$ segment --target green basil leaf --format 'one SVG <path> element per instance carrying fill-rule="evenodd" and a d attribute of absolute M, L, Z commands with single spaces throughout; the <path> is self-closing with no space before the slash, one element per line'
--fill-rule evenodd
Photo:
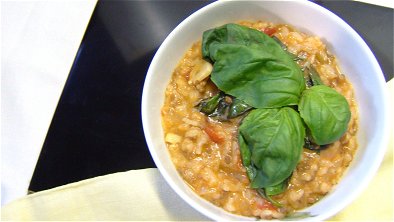
<path fill-rule="evenodd" d="M 270 37 L 277 42 L 281 47 L 292 59 L 294 61 L 304 60 L 304 58 L 298 56 L 288 51 L 287 50 L 287 46 L 275 36 Z"/>
<path fill-rule="evenodd" d="M 249 177 L 251 181 L 251 188 L 262 188 L 271 187 L 283 182 L 287 178 L 291 175 L 301 157 L 302 147 L 304 143 L 305 129 L 298 113 L 293 109 L 288 107 L 284 107 L 279 109 L 256 109 L 251 111 L 243 120 L 239 128 L 241 151 L 243 162 L 249 168 L 254 167 L 256 172 L 253 177 Z"/>
<path fill-rule="evenodd" d="M 243 101 L 236 98 L 233 98 L 233 100 L 229 109 L 229 118 L 234 118 L 241 115 L 245 113 L 251 109 L 254 108 L 248 105 L 244 102 Z"/>
<path fill-rule="evenodd" d="M 276 185 L 270 187 L 266 187 L 265 190 L 266 195 L 269 196 L 277 195 L 285 191 L 287 187 L 288 183 L 288 181 L 287 179 L 282 182 Z"/>
<path fill-rule="evenodd" d="M 264 188 L 264 192 L 266 199 L 267 199 L 271 202 L 276 206 L 278 207 L 282 207 L 282 204 L 281 204 L 270 197 L 276 195 L 277 195 L 284 192 L 286 189 L 287 188 L 290 177 L 289 177 L 282 182 L 276 185 L 269 187 Z"/>
<path fill-rule="evenodd" d="M 273 39 L 259 31 L 235 24 L 229 24 L 204 32 L 203 38 L 202 49 L 204 58 L 208 58 L 214 62 L 214 67 L 211 75 L 211 79 L 220 90 L 241 100 L 253 107 L 258 108 L 277 108 L 289 105 L 294 105 L 298 104 L 302 92 L 305 88 L 305 85 L 302 71 L 284 49 Z"/>
<path fill-rule="evenodd" d="M 298 108 L 301 116 L 308 127 L 314 143 L 321 145 L 332 143 L 337 140 L 346 132 L 351 115 L 349 105 L 344 97 L 332 88 L 324 85 L 316 85 L 304 91 L 301 98 L 300 103 Z"/>
<path fill-rule="evenodd" d="M 265 189 L 261 188 L 255 190 L 259 193 L 260 197 L 261 196 L 265 199 L 271 202 L 274 206 L 279 207 L 283 207 L 283 205 L 275 200 L 270 197 L 272 196 L 267 195 Z"/>
<path fill-rule="evenodd" d="M 239 142 L 241 155 L 243 164 L 247 172 L 248 177 L 252 180 L 256 175 L 256 169 L 254 165 L 252 164 L 251 159 L 251 151 L 247 144 L 246 143 L 242 135 L 240 133 L 238 137 Z"/>
<path fill-rule="evenodd" d="M 231 104 L 227 101 L 226 100 L 226 95 L 219 93 L 223 95 L 221 96 L 217 106 L 213 113 L 209 114 L 208 116 L 219 121 L 228 121 L 229 111 L 230 106 Z"/>
<path fill-rule="evenodd" d="M 262 32 L 239 25 L 230 23 L 213 29 L 208 30 L 203 33 L 202 46 L 202 52 L 203 58 L 208 59 L 212 59 L 212 55 L 210 55 L 210 46 L 216 44 L 238 44 L 247 46 L 253 44 L 257 43 L 262 44 L 268 44 L 272 45 L 274 43 L 274 40 L 266 42 L 266 40 L 272 39 L 267 35 L 263 34 Z"/>
<path fill-rule="evenodd" d="M 310 66 L 308 69 L 309 75 L 314 86 L 315 85 L 324 85 L 324 84 L 321 79 L 319 74 L 313 66 Z"/>
<path fill-rule="evenodd" d="M 316 70 L 312 65 L 311 65 L 304 67 L 304 76 L 307 88 L 309 88 L 315 85 L 324 85 L 324 84 L 321 79 L 319 74 Z"/>
<path fill-rule="evenodd" d="M 213 113 L 218 105 L 220 101 L 223 96 L 223 95 L 219 93 L 209 98 L 203 99 L 197 106 L 200 112 L 202 112 L 207 115 Z"/>

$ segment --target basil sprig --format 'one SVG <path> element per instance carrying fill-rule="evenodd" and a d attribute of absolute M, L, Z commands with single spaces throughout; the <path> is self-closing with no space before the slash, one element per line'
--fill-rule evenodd
<path fill-rule="evenodd" d="M 228 24 L 205 32 L 203 33 L 202 52 L 204 58 L 213 62 L 213 70 L 211 74 L 211 79 L 220 90 L 241 100 L 253 107 L 258 108 L 276 108 L 285 106 L 298 104 L 302 92 L 305 88 L 304 78 L 301 70 L 289 55 L 277 42 L 267 35 L 259 31 L 235 24 Z"/>
<path fill-rule="evenodd" d="M 341 94 L 323 84 L 316 70 L 312 67 L 302 70 L 295 61 L 294 57 L 278 39 L 274 39 L 259 31 L 235 24 L 226 24 L 226 25 L 205 31 L 203 35 L 202 48 L 203 58 L 213 63 L 213 70 L 211 74 L 211 80 L 223 93 L 202 101 L 199 105 L 199 109 L 211 117 L 220 116 L 219 120 L 225 120 L 241 115 L 245 115 L 240 125 L 238 138 L 243 165 L 251 182 L 251 187 L 256 189 L 277 206 L 281 205 L 269 197 L 281 193 L 286 189 L 288 180 L 300 160 L 304 143 L 322 145 L 333 142 L 341 137 L 346 130 L 350 117 L 350 110 L 346 100 Z M 232 102 L 225 101 L 224 94 L 231 96 Z M 305 84 L 303 72 L 307 73 L 307 84 Z M 235 116 L 231 114 L 234 109 Z"/>

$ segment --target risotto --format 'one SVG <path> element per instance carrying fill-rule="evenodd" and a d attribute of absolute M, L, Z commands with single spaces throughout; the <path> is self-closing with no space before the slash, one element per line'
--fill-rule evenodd
<path fill-rule="evenodd" d="M 247 142 L 248 137 L 242 137 L 240 127 L 256 111 L 255 106 L 249 106 L 252 102 L 248 103 L 244 112 L 231 118 L 218 118 L 218 115 L 208 115 L 202 111 L 201 104 L 208 98 L 212 98 L 216 95 L 222 95 L 222 102 L 230 104 L 237 100 L 235 95 L 224 95 L 210 77 L 210 73 L 218 70 L 215 64 L 213 69 L 211 64 L 216 60 L 216 64 L 223 60 L 203 58 L 203 47 L 201 41 L 194 43 L 184 56 L 174 71 L 165 93 L 165 102 L 162 108 L 162 123 L 165 135 L 165 141 L 175 167 L 186 182 L 198 195 L 216 205 L 234 214 L 265 219 L 282 218 L 298 210 L 314 204 L 327 194 L 339 181 L 344 172 L 352 160 L 357 147 L 356 135 L 358 118 L 357 109 L 351 84 L 341 72 L 335 58 L 327 49 L 325 45 L 318 37 L 305 34 L 298 31 L 289 25 L 258 21 L 256 22 L 242 21 L 238 24 L 261 32 L 278 42 L 287 53 L 295 56 L 294 61 L 303 72 L 307 89 L 312 89 L 315 82 L 313 78 L 308 78 L 307 69 L 311 69 L 319 78 L 320 84 L 333 89 L 345 98 L 348 105 L 350 114 L 346 124 L 345 132 L 341 132 L 339 138 L 324 144 L 315 144 L 319 139 L 313 132 L 313 126 L 309 125 L 304 113 L 300 109 L 300 115 L 291 101 L 287 109 L 304 119 L 299 129 L 310 128 L 304 133 L 300 133 L 301 138 L 305 137 L 301 145 L 298 157 L 294 157 L 296 165 L 291 169 L 291 174 L 284 177 L 280 183 L 284 190 L 272 195 L 267 195 L 269 188 L 257 189 L 255 184 L 264 182 L 252 181 L 255 171 L 248 171 L 247 156 L 239 145 L 241 137 Z M 253 153 L 251 158 L 258 166 L 252 169 L 260 171 Z M 291 128 L 288 136 L 294 136 Z"/>

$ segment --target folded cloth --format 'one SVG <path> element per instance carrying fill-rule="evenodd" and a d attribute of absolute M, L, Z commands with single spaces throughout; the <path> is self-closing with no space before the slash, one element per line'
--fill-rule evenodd
<path fill-rule="evenodd" d="M 6 205 L 2 209 L 1 220 L 8 220 L 123 220 L 178 221 L 192 220 L 205 221 L 210 220 L 193 209 L 170 188 L 164 180 L 157 169 L 144 169 L 106 175 L 32 194 Z M 393 148 L 391 140 L 391 146 L 378 173 L 373 180 L 366 191 L 355 201 L 341 212 L 330 220 L 344 221 L 355 220 L 373 221 L 382 220 L 393 221 L 393 201 L 392 197 L 393 191 Z"/>
<path fill-rule="evenodd" d="M 149 169 L 135 170 L 107 175 L 81 181 L 56 188 L 32 194 L 3 206 L 1 220 L 112 220 L 146 220 L 153 221 L 164 220 L 168 221 L 183 220 L 196 220 L 203 221 L 210 220 L 193 209 L 174 192 L 165 181 L 157 169 Z"/>
<path fill-rule="evenodd" d="M 210 220 L 193 209 L 174 192 L 167 184 L 157 169 L 144 169 L 106 175 L 66 185 L 56 188 L 32 194 L 3 206 L 1 210 L 1 220 L 150 220 L 154 221 L 163 220 L 170 221 L 183 220 L 194 220 L 203 221 Z M 371 221 L 384 220 L 393 222 L 393 131 L 391 127 L 391 136 L 389 146 L 381 167 L 367 189 L 350 205 L 330 220 L 347 221 L 354 221 L 358 220 Z M 390 99 L 393 97 L 394 81 L 388 82 Z M 393 103 L 392 98 L 390 102 L 392 108 Z"/>

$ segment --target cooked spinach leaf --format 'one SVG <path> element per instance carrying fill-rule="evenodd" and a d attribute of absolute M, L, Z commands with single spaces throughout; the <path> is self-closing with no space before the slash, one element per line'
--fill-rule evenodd
<path fill-rule="evenodd" d="M 316 85 L 324 85 L 324 84 L 321 79 L 319 74 L 316 70 L 312 65 L 311 65 L 304 67 L 304 75 L 306 79 L 306 84 L 307 88 L 309 88 Z"/>
<path fill-rule="evenodd" d="M 226 121 L 228 120 L 230 104 L 231 104 L 230 98 L 229 101 L 225 94 L 221 97 L 217 106 L 213 113 L 209 114 L 208 116 L 214 119 L 221 121 Z"/>
<path fill-rule="evenodd" d="M 251 109 L 253 108 L 241 100 L 236 98 L 234 98 L 230 106 L 228 116 L 230 118 L 234 118 L 241 115 L 245 113 Z"/>
<path fill-rule="evenodd" d="M 301 157 L 302 147 L 304 143 L 305 129 L 298 113 L 293 109 L 288 107 L 284 107 L 279 109 L 256 109 L 251 111 L 243 120 L 239 128 L 239 135 L 241 154 L 243 163 L 247 170 L 250 179 L 252 188 L 266 188 L 273 187 L 281 183 L 291 175 Z"/>
<path fill-rule="evenodd" d="M 208 115 L 214 112 L 220 101 L 223 95 L 220 93 L 217 94 L 209 98 L 203 99 L 202 102 L 201 100 L 197 106 L 199 111 L 204 113 Z"/>
<path fill-rule="evenodd" d="M 332 143 L 339 139 L 347 129 L 351 115 L 349 105 L 344 97 L 332 88 L 324 85 L 317 85 L 305 90 L 302 95 L 298 109 L 299 109 L 301 116 L 308 127 L 314 143 L 321 145 Z"/>
<path fill-rule="evenodd" d="M 211 75 L 211 79 L 220 90 L 241 100 L 253 107 L 258 108 L 277 108 L 289 105 L 294 105 L 298 104 L 301 93 L 305 88 L 304 79 L 301 70 L 291 57 L 281 47 L 277 42 L 267 35 L 259 31 L 235 24 L 229 24 L 204 32 L 202 46 L 203 57 L 214 62 L 214 67 Z"/>
<path fill-rule="evenodd" d="M 310 150 L 313 150 L 318 152 L 324 149 L 328 148 L 328 147 L 327 143 L 326 145 L 319 145 L 313 142 L 310 135 L 307 135 L 304 140 L 304 148 L 306 148 Z"/>
<path fill-rule="evenodd" d="M 221 121 L 226 121 L 233 118 L 240 116 L 246 113 L 253 108 L 241 100 L 232 97 L 221 92 L 211 97 L 202 100 L 198 103 L 197 107 L 199 111 L 214 119 Z"/>

